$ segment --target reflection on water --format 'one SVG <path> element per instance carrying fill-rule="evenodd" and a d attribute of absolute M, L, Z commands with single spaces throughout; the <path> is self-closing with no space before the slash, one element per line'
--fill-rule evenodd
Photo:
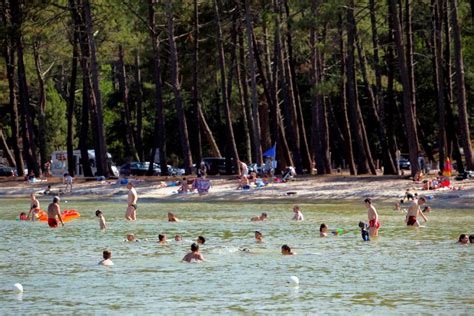
<path fill-rule="evenodd" d="M 15 217 L 29 204 L 27 200 L 3 200 L 0 204 L 0 228 L 2 235 L 0 246 L 0 314 L 109 313 L 188 313 L 192 311 L 203 313 L 357 313 L 472 313 L 474 309 L 474 245 L 462 246 L 454 244 L 460 233 L 474 233 L 473 210 L 436 210 L 431 213 L 426 227 L 417 229 L 404 227 L 402 214 L 392 211 L 390 205 L 378 204 L 382 225 L 379 238 L 368 243 L 361 240 L 356 223 L 366 219 L 366 209 L 358 202 L 302 204 L 305 222 L 291 222 L 291 204 L 196 203 L 188 204 L 146 202 L 139 205 L 137 223 L 123 221 L 124 200 L 101 201 L 97 203 L 71 198 L 65 207 L 79 210 L 81 218 L 66 224 L 65 228 L 49 229 L 46 224 L 15 221 Z M 200 264 L 188 264 L 179 262 L 199 235 L 206 236 L 206 244 L 201 246 L 201 251 L 207 261 Z M 350 231 L 342 236 L 321 239 L 319 235 L 319 225 L 324 222 L 332 229 L 341 228 Z M 113 267 L 98 266 L 102 251 L 107 248 L 112 250 Z M 110 229 L 102 233 L 94 213 L 99 207 L 104 213 Z M 282 257 L 279 252 L 282 244 L 289 244 L 298 255 Z M 267 222 L 249 222 L 250 218 L 264 211 L 270 215 Z M 15 283 L 23 284 L 25 291 L 20 297 L 8 290 Z M 166 222 L 167 211 L 172 211 L 184 221 L 177 223 Z M 127 233 L 133 233 L 142 241 L 135 243 L 123 242 Z M 299 277 L 300 285 L 296 289 L 286 282 L 291 275 Z M 255 243 L 254 230 L 264 233 L 265 243 Z M 158 245 L 159 233 L 165 233 L 169 240 L 167 245 Z M 183 235 L 183 241 L 175 242 L 172 237 L 177 234 Z"/>

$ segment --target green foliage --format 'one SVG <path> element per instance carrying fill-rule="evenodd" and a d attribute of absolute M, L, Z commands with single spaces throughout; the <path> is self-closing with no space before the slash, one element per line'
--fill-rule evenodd
<path fill-rule="evenodd" d="M 48 84 L 46 90 L 46 103 L 45 114 L 46 118 L 45 135 L 47 147 L 47 153 L 49 157 L 53 150 L 62 150 L 66 148 L 67 125 L 66 114 L 66 104 L 63 98 L 58 93 L 51 84 Z"/>

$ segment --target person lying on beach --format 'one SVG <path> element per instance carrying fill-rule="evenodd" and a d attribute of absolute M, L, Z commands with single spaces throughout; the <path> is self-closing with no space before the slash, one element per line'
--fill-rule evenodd
<path fill-rule="evenodd" d="M 107 228 L 107 227 L 104 215 L 103 215 L 102 211 L 98 210 L 97 209 L 96 213 L 95 213 L 99 220 L 100 230 L 106 230 Z"/>
<path fill-rule="evenodd" d="M 469 240 L 468 235 L 466 234 L 461 234 L 458 240 L 458 244 L 467 245 Z"/>
<path fill-rule="evenodd" d="M 421 205 L 425 204 L 426 201 L 424 197 L 420 197 L 418 200 L 414 201 L 410 207 L 409 206 L 408 211 L 406 216 L 406 220 L 407 226 L 414 226 L 419 227 L 420 225 L 417 219 L 418 216 L 420 216 L 425 220 L 423 221 L 427 222 L 427 218 L 423 213 L 420 208 Z"/>
<path fill-rule="evenodd" d="M 191 246 L 191 252 L 185 255 L 182 260 L 183 261 L 190 262 L 188 263 L 195 261 L 195 262 L 204 261 L 204 257 L 202 255 L 199 251 L 199 245 L 195 243 L 194 242 Z"/>
<path fill-rule="evenodd" d="M 166 234 L 159 234 L 158 238 L 159 237 L 158 243 L 163 245 L 166 244 L 167 244 L 167 238 Z"/>
<path fill-rule="evenodd" d="M 197 244 L 205 244 L 205 240 L 206 241 L 204 237 L 202 236 L 198 236 L 197 240 Z"/>
<path fill-rule="evenodd" d="M 259 231 L 255 231 L 255 236 L 256 242 L 260 243 L 264 242 L 263 238 L 263 234 Z"/>
<path fill-rule="evenodd" d="M 256 216 L 251 218 L 251 221 L 262 221 L 266 220 L 268 216 L 267 217 L 267 213 L 263 212 L 260 216 Z"/>
<path fill-rule="evenodd" d="M 114 265 L 114 264 L 111 259 L 112 254 L 111 251 L 107 250 L 104 250 L 103 253 L 103 261 L 102 259 L 99 263 L 99 265 L 110 266 Z"/>
<path fill-rule="evenodd" d="M 304 219 L 304 217 L 301 211 L 300 212 L 300 207 L 298 205 L 294 205 L 293 208 L 294 215 L 293 216 L 292 220 L 299 221 L 303 221 Z"/>
<path fill-rule="evenodd" d="M 295 254 L 288 245 L 287 246 L 286 244 L 281 247 L 281 254 L 284 255 L 293 255 Z"/>
<path fill-rule="evenodd" d="M 171 222 L 179 222 L 179 220 L 173 213 L 169 212 L 168 213 L 168 221 Z"/>

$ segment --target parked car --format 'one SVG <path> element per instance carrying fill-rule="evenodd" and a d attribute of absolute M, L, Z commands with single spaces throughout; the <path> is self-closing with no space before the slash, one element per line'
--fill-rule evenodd
<path fill-rule="evenodd" d="M 14 168 L 7 166 L 0 166 L 0 176 L 15 176 L 15 172 L 16 172 Z"/>
<path fill-rule="evenodd" d="M 138 176 L 142 176 L 147 174 L 150 166 L 149 162 L 142 162 L 132 161 L 121 166 L 120 170 L 120 174 L 126 176 L 131 176 L 129 175 Z M 153 175 L 160 175 L 161 173 L 161 169 L 160 169 L 158 164 L 154 163 L 153 168 Z"/>
<path fill-rule="evenodd" d="M 227 170 L 226 169 L 226 158 L 220 157 L 207 157 L 202 159 L 206 165 L 208 175 L 224 174 L 228 174 Z M 236 171 L 235 166 L 232 166 L 231 174 L 236 174 Z"/>
<path fill-rule="evenodd" d="M 409 160 L 405 158 L 401 158 L 399 161 L 399 168 L 401 169 L 410 170 L 411 165 Z"/>

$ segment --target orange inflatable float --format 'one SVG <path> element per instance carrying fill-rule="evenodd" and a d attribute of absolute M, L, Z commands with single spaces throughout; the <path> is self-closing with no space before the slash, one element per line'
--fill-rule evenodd
<path fill-rule="evenodd" d="M 77 211 L 73 210 L 65 210 L 61 212 L 61 217 L 64 223 L 80 217 L 80 215 Z M 39 221 L 46 222 L 48 221 L 48 217 L 47 212 L 40 210 L 38 214 L 38 216 L 37 220 Z"/>

